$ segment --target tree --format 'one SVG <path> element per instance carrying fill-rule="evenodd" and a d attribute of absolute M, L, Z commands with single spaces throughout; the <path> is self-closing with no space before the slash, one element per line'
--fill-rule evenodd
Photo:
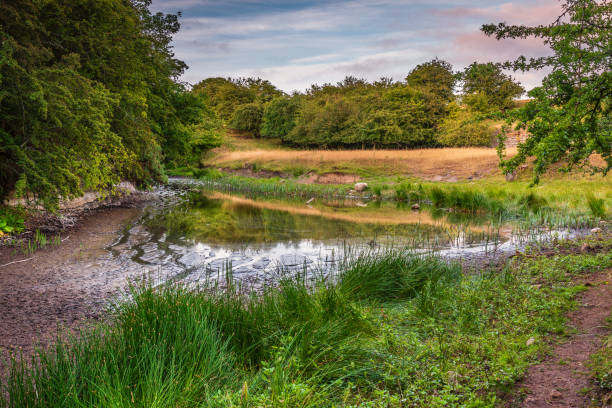
<path fill-rule="evenodd" d="M 254 103 L 247 104 L 238 106 L 234 112 L 229 125 L 231 129 L 250 133 L 252 136 L 257 137 L 260 135 L 260 129 L 263 112 L 261 105 Z"/>
<path fill-rule="evenodd" d="M 300 96 L 291 97 L 283 96 L 271 100 L 266 106 L 263 115 L 261 126 L 261 135 L 265 137 L 271 137 L 283 138 L 295 127 L 296 119 L 300 106 Z"/>
<path fill-rule="evenodd" d="M 521 95 L 525 92 L 524 88 L 508 75 L 504 74 L 499 66 L 493 63 L 480 63 L 474 62 L 464 70 L 461 76 L 463 87 L 464 102 L 468 104 L 475 101 L 482 101 L 483 97 L 486 98 L 486 105 L 491 110 L 510 109 L 513 105 L 513 99 Z M 477 94 L 477 98 L 469 98 Z"/>
<path fill-rule="evenodd" d="M 172 149 L 181 145 L 188 146 L 196 139 L 202 148 L 211 144 L 202 142 L 203 133 L 198 130 L 206 117 L 196 112 L 202 112 L 201 101 L 191 97 L 177 79 L 186 68 L 184 63 L 174 58 L 171 45 L 172 37 L 180 28 L 178 15 L 149 12 L 150 0 L 13 0 L 0 2 L 0 170 L 0 200 L 15 190 L 18 195 L 32 197 L 48 208 L 56 208 L 60 198 L 69 198 L 80 195 L 84 189 L 107 191 L 119 180 L 127 179 L 146 186 L 164 179 L 162 145 L 170 149 L 165 158 L 176 156 Z"/>
<path fill-rule="evenodd" d="M 534 183 L 538 182 L 541 174 L 553 163 L 564 162 L 562 169 L 568 170 L 576 166 L 607 174 L 612 165 L 611 151 L 612 147 L 611 115 L 612 105 L 612 3 L 606 0 L 567 0 L 562 3 L 562 14 L 551 24 L 532 27 L 523 25 L 489 24 L 482 27 L 483 32 L 498 39 L 535 37 L 542 39 L 552 50 L 551 56 L 528 59 L 522 56 L 515 60 L 505 63 L 504 67 L 523 71 L 546 68 L 553 70 L 543 80 L 542 85 L 530 91 L 531 101 L 509 116 L 509 123 L 518 122 L 517 128 L 528 130 L 529 138 L 518 146 L 518 154 L 509 159 L 504 156 L 503 137 L 499 150 L 503 170 L 508 173 L 512 172 L 530 156 L 535 156 Z M 594 153 L 599 154 L 606 163 L 599 167 L 589 159 Z"/>
<path fill-rule="evenodd" d="M 406 77 L 406 81 L 408 85 L 423 92 L 432 94 L 437 98 L 443 101 L 448 102 L 452 101 L 455 84 L 457 80 L 451 64 L 445 61 L 436 58 L 428 62 L 416 66 Z"/>

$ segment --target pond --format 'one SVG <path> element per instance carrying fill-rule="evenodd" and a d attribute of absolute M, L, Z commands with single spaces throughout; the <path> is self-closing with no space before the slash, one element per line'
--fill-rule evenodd
<path fill-rule="evenodd" d="M 477 217 L 431 209 L 414 210 L 410 207 L 391 202 L 344 200 L 337 201 L 311 200 L 304 202 L 253 199 L 202 190 L 197 184 L 175 181 L 160 193 L 162 201 L 146 208 L 141 218 L 125 229 L 122 235 L 109 249 L 115 258 L 130 262 L 154 273 L 162 280 L 179 280 L 192 283 L 237 281 L 245 285 L 259 286 L 275 282 L 283 275 L 303 272 L 314 273 L 328 273 L 341 267 L 344 261 L 364 252 L 385 251 L 391 249 L 409 249 L 422 252 L 434 252 L 449 258 L 480 258 L 513 251 L 522 244 L 508 224 L 496 222 L 481 215 Z"/>

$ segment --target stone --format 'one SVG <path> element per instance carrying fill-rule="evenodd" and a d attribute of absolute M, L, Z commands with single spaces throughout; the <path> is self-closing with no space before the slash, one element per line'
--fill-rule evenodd
<path fill-rule="evenodd" d="M 516 173 L 512 172 L 510 173 L 506 173 L 505 178 L 508 182 L 516 180 Z"/>
<path fill-rule="evenodd" d="M 529 338 L 526 342 L 526 346 L 530 346 L 535 343 L 535 339 L 533 337 Z"/>
<path fill-rule="evenodd" d="M 420 209 L 420 205 L 417 203 L 416 203 L 412 205 L 411 208 L 413 210 L 418 210 Z"/>
<path fill-rule="evenodd" d="M 558 399 L 562 397 L 562 394 L 558 391 L 556 389 L 552 389 L 549 395 L 551 399 Z"/>
<path fill-rule="evenodd" d="M 598 227 L 594 227 L 596 228 L 591 229 L 591 233 L 594 234 L 598 234 L 602 232 L 602 229 Z"/>
<path fill-rule="evenodd" d="M 360 192 L 364 191 L 368 188 L 368 184 L 363 182 L 359 182 L 354 185 L 354 189 L 356 192 Z"/>
<path fill-rule="evenodd" d="M 367 204 L 360 201 L 358 201 L 354 204 L 358 207 L 367 207 Z"/>
<path fill-rule="evenodd" d="M 312 263 L 312 260 L 311 260 L 305 256 L 297 254 L 282 254 L 279 260 L 281 265 L 285 267 L 291 267 L 300 266 Z"/>

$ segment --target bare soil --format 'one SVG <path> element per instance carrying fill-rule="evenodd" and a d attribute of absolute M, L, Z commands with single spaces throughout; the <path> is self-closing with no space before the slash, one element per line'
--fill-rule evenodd
<path fill-rule="evenodd" d="M 575 329 L 575 333 L 559 344 L 554 345 L 552 352 L 542 363 L 530 367 L 523 381 L 519 386 L 520 393 L 526 396 L 520 405 L 526 408 L 547 407 L 574 407 L 611 406 L 603 403 L 597 393 L 597 387 L 592 381 L 587 364 L 590 355 L 598 351 L 602 344 L 602 339 L 609 333 L 605 322 L 612 308 L 612 269 L 591 276 L 582 283 L 590 287 L 578 299 L 580 307 L 568 315 L 568 324 Z"/>
<path fill-rule="evenodd" d="M 106 208 L 92 211 L 81 218 L 75 227 L 58 233 L 62 243 L 50 245 L 26 257 L 18 248 L 0 247 L 0 362 L 11 353 L 22 353 L 26 356 L 31 354 L 36 344 L 43 346 L 50 344 L 56 337 L 59 330 L 75 328 L 86 320 L 97 319 L 105 301 L 113 292 L 115 276 L 105 276 L 103 265 L 96 265 L 97 260 L 107 253 L 106 249 L 116 238 L 119 230 L 142 211 L 138 208 Z"/>

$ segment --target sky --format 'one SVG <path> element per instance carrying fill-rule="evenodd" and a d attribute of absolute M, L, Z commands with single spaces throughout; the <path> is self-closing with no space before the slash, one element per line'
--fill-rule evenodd
<path fill-rule="evenodd" d="M 181 30 L 174 38 L 175 55 L 190 66 L 181 79 L 192 84 L 209 77 L 259 77 L 270 81 L 285 92 L 302 91 L 312 84 L 334 83 L 349 75 L 372 81 L 386 76 L 401 81 L 417 64 L 437 58 L 449 61 L 457 71 L 474 62 L 499 62 L 522 55 L 535 56 L 549 54 L 549 49 L 538 40 L 497 40 L 485 36 L 480 30 L 481 24 L 502 22 L 533 25 L 550 23 L 559 15 L 560 5 L 558 0 L 485 1 L 481 0 L 315 0 L 311 1 L 251 0 L 153 0 L 152 10 L 173 13 L 182 12 Z M 540 84 L 543 72 L 512 73 L 528 90 Z"/>

